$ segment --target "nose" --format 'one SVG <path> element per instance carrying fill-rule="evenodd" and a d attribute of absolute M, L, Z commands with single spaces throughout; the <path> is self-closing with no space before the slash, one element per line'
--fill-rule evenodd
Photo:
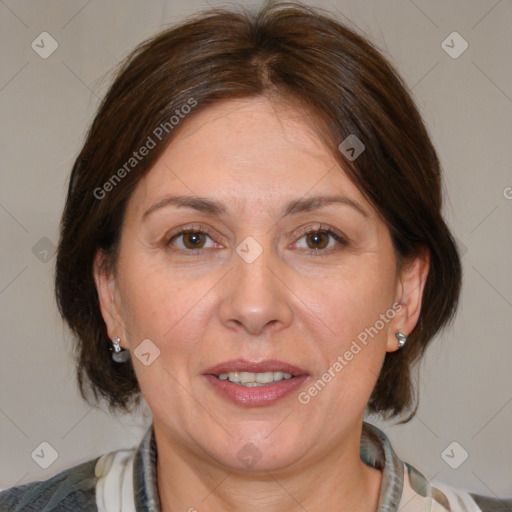
<path fill-rule="evenodd" d="M 222 301 L 220 308 L 220 315 L 222 323 L 230 329 L 245 329 L 247 333 L 254 335 L 263 334 L 267 331 L 277 332 L 289 326 L 292 322 L 293 312 L 291 305 L 291 290 L 286 285 L 286 277 L 282 268 L 277 261 L 272 261 L 272 256 L 265 251 L 254 261 L 249 263 L 237 254 L 234 254 L 234 267 L 225 278 Z"/>

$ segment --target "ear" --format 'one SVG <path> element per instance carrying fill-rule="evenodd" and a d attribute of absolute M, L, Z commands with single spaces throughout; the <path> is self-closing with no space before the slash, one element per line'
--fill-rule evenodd
<path fill-rule="evenodd" d="M 95 256 L 93 268 L 93 273 L 100 304 L 101 312 L 107 328 L 108 336 L 112 339 L 118 336 L 121 340 L 121 346 L 126 343 L 126 330 L 122 318 L 118 288 L 115 277 L 106 264 L 106 256 L 103 250 L 98 250 Z"/>
<path fill-rule="evenodd" d="M 428 274 L 430 262 L 430 253 L 429 249 L 425 247 L 417 257 L 403 261 L 398 275 L 395 296 L 394 309 L 396 313 L 392 321 L 388 332 L 387 351 L 392 352 L 398 350 L 398 343 L 395 335 L 398 331 L 408 336 L 416 325 L 421 311 L 423 293 Z"/>

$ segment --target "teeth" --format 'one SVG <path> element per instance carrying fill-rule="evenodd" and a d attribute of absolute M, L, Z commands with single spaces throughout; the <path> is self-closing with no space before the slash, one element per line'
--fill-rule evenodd
<path fill-rule="evenodd" d="M 267 372 L 254 373 L 252 372 L 236 372 L 222 373 L 217 377 L 221 380 L 228 380 L 228 381 L 249 387 L 255 387 L 269 384 L 280 381 L 284 379 L 287 380 L 293 376 L 289 373 L 278 371 L 273 372 L 269 371 Z"/>
<path fill-rule="evenodd" d="M 240 379 L 240 383 L 244 384 L 249 383 L 255 382 L 255 375 L 254 373 L 246 372 L 240 372 L 239 375 Z M 228 376 L 229 378 L 229 373 Z"/>

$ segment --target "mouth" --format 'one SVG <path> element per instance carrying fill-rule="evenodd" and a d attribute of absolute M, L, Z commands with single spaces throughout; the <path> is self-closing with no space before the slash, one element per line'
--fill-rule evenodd
<path fill-rule="evenodd" d="M 214 392 L 238 406 L 247 407 L 261 407 L 271 405 L 296 392 L 309 381 L 309 374 L 306 370 L 282 361 L 268 360 L 257 363 L 240 359 L 219 364 L 207 370 L 203 375 Z"/>
<path fill-rule="evenodd" d="M 266 360 L 257 363 L 239 359 L 219 364 L 209 369 L 203 374 L 216 389 L 233 401 L 243 405 L 265 405 L 280 399 L 299 387 L 307 380 L 309 373 L 300 367 L 276 360 Z"/>
<path fill-rule="evenodd" d="M 260 372 L 256 373 L 252 372 L 234 372 L 222 373 L 216 376 L 220 380 L 225 380 L 238 385 L 248 387 L 252 387 L 267 386 L 283 380 L 294 378 L 290 373 L 279 371 L 268 371 L 266 372 Z"/>
<path fill-rule="evenodd" d="M 305 375 L 309 375 L 307 371 L 302 368 L 277 360 L 267 360 L 259 362 L 252 362 L 241 359 L 223 362 L 207 370 L 204 374 L 216 377 L 220 380 L 226 380 L 233 383 L 250 387 L 267 385 L 284 380 L 287 380 Z"/>

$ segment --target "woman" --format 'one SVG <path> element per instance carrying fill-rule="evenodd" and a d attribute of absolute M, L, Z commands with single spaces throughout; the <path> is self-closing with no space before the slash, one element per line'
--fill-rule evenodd
<path fill-rule="evenodd" d="M 73 168 L 62 222 L 56 274 L 56 294 L 61 313 L 77 337 L 78 380 L 84 399 L 106 399 L 112 410 L 130 410 L 143 397 L 152 411 L 153 423 L 137 449 L 116 451 L 70 469 L 45 482 L 23 485 L 0 494 L 1 510 L 200 511 L 327 511 L 512 510 L 512 502 L 477 496 L 429 482 L 416 470 L 398 459 L 384 433 L 363 421 L 365 412 L 413 417 L 416 405 L 409 373 L 433 337 L 455 314 L 462 272 L 456 247 L 441 214 L 441 174 L 436 154 L 417 110 L 396 72 L 366 40 L 317 11 L 294 4 L 268 5 L 255 15 L 222 10 L 203 14 L 144 43 L 127 59 L 103 102 Z"/>

